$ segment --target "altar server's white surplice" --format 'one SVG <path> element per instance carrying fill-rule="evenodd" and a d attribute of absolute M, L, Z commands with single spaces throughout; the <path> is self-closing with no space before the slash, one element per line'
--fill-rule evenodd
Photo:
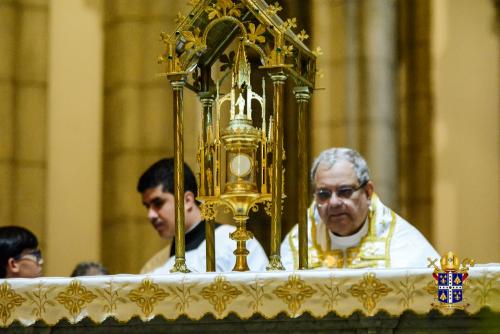
<path fill-rule="evenodd" d="M 221 225 L 215 229 L 215 246 L 216 268 L 216 272 L 231 272 L 234 267 L 236 258 L 233 253 L 236 248 L 236 241 L 230 239 L 229 234 L 237 229 L 231 225 Z M 251 271 L 265 271 L 268 263 L 268 259 L 260 243 L 254 238 L 246 241 L 246 246 L 249 253 L 247 259 L 248 265 Z M 206 240 L 203 240 L 196 249 L 186 251 L 185 256 L 187 267 L 193 272 L 206 272 Z M 164 265 L 152 271 L 150 274 L 169 274 L 175 263 L 175 256 L 171 256 Z"/>

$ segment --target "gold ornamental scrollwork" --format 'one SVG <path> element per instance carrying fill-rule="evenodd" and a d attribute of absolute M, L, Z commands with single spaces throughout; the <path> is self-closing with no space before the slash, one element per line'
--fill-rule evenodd
<path fill-rule="evenodd" d="M 64 306 L 74 318 L 81 313 L 82 309 L 86 307 L 86 305 L 90 303 L 98 297 L 96 295 L 81 284 L 80 280 L 72 280 L 69 285 L 64 291 L 59 293 L 56 298 L 57 302 Z"/>
<path fill-rule="evenodd" d="M 170 295 L 163 289 L 157 284 L 150 279 L 144 279 L 141 284 L 138 288 L 134 289 L 128 294 L 128 298 L 133 302 L 134 302 L 140 307 L 143 314 L 147 317 L 152 313 L 156 304 L 164 299 Z"/>
<path fill-rule="evenodd" d="M 251 231 L 240 229 L 238 229 L 231 233 L 230 234 L 231 239 L 235 240 L 236 241 L 245 241 L 254 237 L 253 233 Z"/>
<path fill-rule="evenodd" d="M 220 275 L 215 278 L 213 283 L 208 286 L 203 288 L 201 292 L 202 297 L 208 301 L 214 308 L 217 315 L 221 316 L 226 309 L 228 304 L 230 303 L 240 295 L 244 292 L 233 286 L 224 276 Z"/>
<path fill-rule="evenodd" d="M 315 294 L 317 291 L 311 287 L 312 286 L 307 285 L 305 281 L 301 279 L 299 275 L 292 274 L 289 277 L 287 282 L 283 284 L 278 286 L 273 292 L 276 296 L 282 299 L 288 306 L 288 308 L 293 315 L 297 314 L 301 307 L 304 302 Z"/>
<path fill-rule="evenodd" d="M 266 201 L 264 204 L 264 209 L 267 215 L 270 217 L 272 216 L 272 201 Z"/>
<path fill-rule="evenodd" d="M 363 278 L 358 284 L 354 284 L 348 291 L 352 296 L 357 297 L 360 302 L 362 302 L 364 309 L 371 315 L 379 300 L 394 289 L 389 288 L 388 285 L 377 279 L 375 273 L 366 273 Z"/>
<path fill-rule="evenodd" d="M 7 282 L 4 282 L 0 287 L 0 319 L 3 325 L 6 325 L 11 316 L 13 310 L 17 307 L 21 306 L 26 300 L 25 298 L 15 292 Z"/>
<path fill-rule="evenodd" d="M 231 0 L 218 0 L 212 5 L 207 5 L 205 10 L 208 14 L 208 20 L 212 20 L 216 18 L 220 18 L 225 16 L 229 16 L 240 17 L 241 15 L 241 10 L 243 6 L 242 4 L 236 4 Z"/>
<path fill-rule="evenodd" d="M 257 200 L 253 202 L 251 208 L 252 212 L 258 212 L 259 208 L 259 204 L 263 204 L 264 209 L 267 215 L 270 216 L 271 216 L 271 210 L 272 200 L 269 196 L 269 198 L 262 197 Z"/>
<path fill-rule="evenodd" d="M 205 220 L 215 220 L 215 219 L 217 212 L 217 208 L 220 204 L 216 201 L 206 201 L 200 205 L 202 219 Z"/>

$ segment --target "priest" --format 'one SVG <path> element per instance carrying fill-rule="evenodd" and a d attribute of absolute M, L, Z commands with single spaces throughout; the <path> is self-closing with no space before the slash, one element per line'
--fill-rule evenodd
<path fill-rule="evenodd" d="M 311 178 L 314 194 L 314 199 L 308 210 L 308 268 L 394 268 L 427 267 L 427 258 L 439 258 L 438 253 L 418 230 L 383 204 L 375 192 L 366 162 L 360 154 L 354 150 L 346 148 L 332 148 L 324 151 L 315 159 L 311 171 Z M 281 257 L 286 270 L 298 269 L 298 225 L 295 225 L 285 238 L 281 246 Z"/>

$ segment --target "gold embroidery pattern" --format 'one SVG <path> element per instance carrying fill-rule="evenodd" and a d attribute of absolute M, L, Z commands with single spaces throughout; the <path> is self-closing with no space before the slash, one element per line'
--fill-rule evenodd
<path fill-rule="evenodd" d="M 343 268 L 344 266 L 344 256 L 342 251 L 340 250 L 326 250 L 320 258 L 322 262 L 324 267 L 331 268 Z"/>
<path fill-rule="evenodd" d="M 107 313 L 112 313 L 117 310 L 117 302 L 125 303 L 127 302 L 125 298 L 119 296 L 118 291 L 129 284 L 125 284 L 120 288 L 114 288 L 113 280 L 109 280 L 111 281 L 106 282 L 107 288 L 103 289 L 96 289 L 96 291 L 102 298 L 106 303 L 103 307 L 103 311 Z"/>
<path fill-rule="evenodd" d="M 488 275 L 486 272 L 481 278 L 475 279 L 470 279 L 469 283 L 473 292 L 476 296 L 476 301 L 482 306 L 480 307 L 487 305 L 488 299 L 493 297 L 491 296 L 494 294 L 500 295 L 500 287 L 498 284 L 500 280 L 500 276 L 495 277 L 494 275 Z"/>
<path fill-rule="evenodd" d="M 340 298 L 344 298 L 348 297 L 346 293 L 341 290 L 344 285 L 346 280 L 336 280 L 332 274 L 329 279 L 328 283 L 324 284 L 316 284 L 316 286 L 321 293 L 322 298 L 323 297 L 327 299 L 324 302 L 324 307 L 328 309 L 329 311 L 333 311 L 335 306 L 338 302 Z"/>
<path fill-rule="evenodd" d="M 11 311 L 15 308 L 20 306 L 27 300 L 15 292 L 6 281 L 0 287 L 0 319 L 5 326 L 11 315 Z"/>
<path fill-rule="evenodd" d="M 363 303 L 363 307 L 371 314 L 379 300 L 393 290 L 379 280 L 374 273 L 367 273 L 359 283 L 360 284 L 354 284 L 348 291 L 352 296 L 357 297 L 359 301 Z"/>
<path fill-rule="evenodd" d="M 272 301 L 272 296 L 264 291 L 265 283 L 257 278 L 256 277 L 254 283 L 246 285 L 242 284 L 241 287 L 252 299 L 248 304 L 248 307 L 251 308 L 255 312 L 259 312 L 261 307 L 263 306 L 263 299 L 265 298 Z"/>
<path fill-rule="evenodd" d="M 160 316 L 173 320 L 183 316 L 197 320 L 209 313 L 219 319 L 233 312 L 244 320 L 258 313 L 267 318 L 272 318 L 282 312 L 295 316 L 307 311 L 316 319 L 323 317 L 328 312 L 336 311 L 340 317 L 348 317 L 360 308 L 365 315 L 371 315 L 383 309 L 392 316 L 397 316 L 409 309 L 423 316 L 433 309 L 433 301 L 437 294 L 435 281 L 421 270 L 409 270 L 405 271 L 384 272 L 384 278 L 374 274 L 340 274 L 322 271 L 306 277 L 293 273 L 267 275 L 263 274 L 247 274 L 243 277 L 225 276 L 202 276 L 179 276 L 178 280 L 144 281 L 144 277 L 132 277 L 118 280 L 112 277 L 88 280 L 84 278 L 49 280 L 45 279 L 31 280 L 14 285 L 12 280 L 0 280 L 0 328 L 8 327 L 12 322 L 19 321 L 28 326 L 38 321 L 43 321 L 50 326 L 67 317 L 70 322 L 75 322 L 86 316 L 100 324 L 107 316 L 113 316 L 118 322 L 126 322 L 132 317 L 138 315 L 145 319 L 141 307 L 149 317 Z M 467 280 L 469 285 L 463 295 L 467 303 L 467 314 L 476 314 L 485 306 L 497 313 L 500 309 L 500 272 L 498 268 L 480 268 L 472 271 Z M 129 298 L 135 295 L 137 301 L 132 303 Z M 153 295 L 158 296 L 152 301 L 147 298 Z M 137 302 L 142 299 L 143 305 Z"/>
<path fill-rule="evenodd" d="M 316 205 L 316 203 L 313 203 L 310 207 L 308 211 L 309 221 L 311 225 L 310 230 L 313 246 L 316 250 L 319 257 L 322 258 L 323 250 L 317 239 L 317 233 L 316 220 L 314 214 L 314 208 Z M 331 249 L 331 245 L 330 238 L 326 238 L 326 249 Z"/>
<path fill-rule="evenodd" d="M 305 281 L 303 280 L 297 275 L 291 274 L 288 279 L 288 282 L 278 286 L 273 292 L 273 293 L 284 301 L 287 304 L 290 311 L 295 315 L 297 311 L 301 308 L 302 303 L 307 299 L 313 296 L 317 291 L 311 287 L 307 285 Z"/>
<path fill-rule="evenodd" d="M 422 291 L 416 289 L 415 284 L 420 282 L 428 277 L 423 276 L 417 277 L 412 278 L 407 274 L 404 280 L 397 282 L 391 282 L 391 286 L 392 285 L 397 295 L 401 295 L 400 303 L 405 309 L 409 309 L 413 302 L 415 297 L 422 294 Z"/>
<path fill-rule="evenodd" d="M 71 315 L 75 318 L 87 304 L 92 302 L 97 296 L 86 288 L 85 286 L 82 286 L 80 280 L 72 280 L 66 290 L 58 294 L 56 300 L 68 310 Z"/>
<path fill-rule="evenodd" d="M 295 246 L 294 239 L 294 235 L 297 234 L 297 239 L 298 237 L 298 225 L 296 225 L 292 230 L 292 232 L 288 234 L 288 243 L 289 243 L 292 254 L 292 255 L 294 266 L 293 268 L 298 268 L 298 258 L 299 256 L 297 247 Z M 311 248 L 310 246 L 308 251 L 309 255 L 309 268 L 311 268 L 311 261 L 312 263 L 311 256 Z"/>
<path fill-rule="evenodd" d="M 128 294 L 128 298 L 139 306 L 146 317 L 150 315 L 153 311 L 156 304 L 160 301 L 164 300 L 169 294 L 164 290 L 160 288 L 158 284 L 152 282 L 152 279 L 147 278 L 142 281 L 140 286 L 138 288 L 134 289 Z"/>
<path fill-rule="evenodd" d="M 192 289 L 198 285 L 193 283 L 193 285 L 187 286 L 185 282 L 186 278 L 183 277 L 181 285 L 176 287 L 168 287 L 168 289 L 172 295 L 174 300 L 177 300 L 176 307 L 177 310 L 182 313 L 185 313 L 191 302 L 200 300 L 198 296 L 192 294 Z"/>
<path fill-rule="evenodd" d="M 214 308 L 216 312 L 219 316 L 223 313 L 229 303 L 243 292 L 232 285 L 224 276 L 219 275 L 215 278 L 214 282 L 207 287 L 204 287 L 201 292 L 202 297 L 208 301 Z"/>
<path fill-rule="evenodd" d="M 390 268 L 391 267 L 390 248 L 390 243 L 392 239 L 395 227 L 396 221 L 396 215 L 391 209 L 391 218 L 392 218 L 390 223 L 389 232 L 386 241 L 386 255 L 385 264 L 386 268 Z"/>
<path fill-rule="evenodd" d="M 32 314 L 39 318 L 43 316 L 46 312 L 46 305 L 53 306 L 57 306 L 53 300 L 49 300 L 48 294 L 55 290 L 55 287 L 45 288 L 42 282 L 38 284 L 37 288 L 32 291 L 26 291 L 25 295 L 34 307 L 32 311 Z"/>

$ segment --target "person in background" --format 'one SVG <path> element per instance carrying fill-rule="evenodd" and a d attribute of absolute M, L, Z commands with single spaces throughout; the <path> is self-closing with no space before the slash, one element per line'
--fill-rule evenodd
<path fill-rule="evenodd" d="M 37 238 L 32 232 L 25 228 L 17 226 L 5 226 L 0 228 L 0 278 L 36 278 L 42 276 L 42 270 L 43 260 L 40 249 L 38 247 L 38 242 Z"/>
<path fill-rule="evenodd" d="M 360 154 L 354 150 L 346 148 L 332 148 L 322 152 L 314 161 L 311 171 L 311 179 L 314 192 L 314 200 L 307 212 L 308 218 L 308 242 L 309 256 L 308 267 L 313 268 L 394 268 L 427 267 L 427 258 L 440 258 L 437 252 L 418 230 L 383 204 L 374 191 L 374 185 L 371 180 L 366 162 Z M 296 225 L 285 238 L 281 246 L 281 255 L 284 266 L 289 270 L 298 269 L 298 226 Z"/>
<path fill-rule="evenodd" d="M 86 276 L 94 276 L 109 275 L 109 271 L 102 264 L 95 262 L 79 262 L 71 274 L 71 277 Z"/>
<path fill-rule="evenodd" d="M 145 171 L 138 181 L 137 190 L 141 195 L 142 202 L 147 210 L 147 216 L 153 227 L 158 232 L 159 236 L 167 241 L 167 246 L 147 262 L 140 273 L 165 274 L 169 273 L 175 262 L 175 246 L 173 240 L 175 233 L 174 177 L 174 158 L 158 160 Z M 185 233 L 186 264 L 191 271 L 198 272 L 206 272 L 206 255 L 205 222 L 202 218 L 200 208 L 196 199 L 198 189 L 195 177 L 191 169 L 184 162 L 184 187 Z M 236 242 L 229 237 L 230 233 L 234 232 L 236 228 L 230 225 L 215 225 L 215 244 L 216 272 L 228 272 L 233 269 L 235 262 L 235 256 L 233 252 L 236 248 Z M 250 271 L 264 271 L 268 262 L 267 257 L 260 243 L 254 238 L 246 242 L 249 253 L 247 260 Z"/>

